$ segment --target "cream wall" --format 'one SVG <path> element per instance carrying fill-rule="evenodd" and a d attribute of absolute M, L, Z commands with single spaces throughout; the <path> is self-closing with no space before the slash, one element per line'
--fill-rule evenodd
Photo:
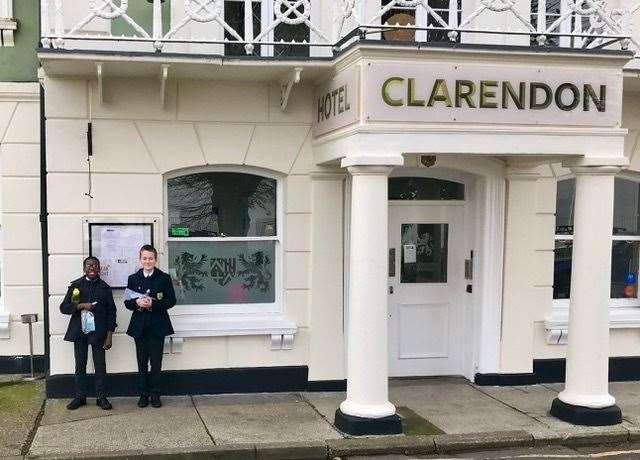
<path fill-rule="evenodd" d="M 312 269 L 316 277 L 325 276 L 329 269 L 342 280 L 342 266 L 335 264 L 336 254 L 342 255 L 341 239 L 312 238 L 311 225 L 321 216 L 336 212 L 335 206 L 342 204 L 342 190 L 330 187 L 331 199 L 313 198 L 313 167 L 310 131 L 312 108 L 311 89 L 303 86 L 294 88 L 286 112 L 281 112 L 279 85 L 201 81 L 169 81 L 165 108 L 161 108 L 159 83 L 155 80 L 107 79 L 104 83 L 104 104 L 98 101 L 96 83 L 91 81 L 47 79 L 47 145 L 49 200 L 51 350 L 51 375 L 73 373 L 73 347 L 62 339 L 68 321 L 58 308 L 70 280 L 80 275 L 83 256 L 83 218 L 155 218 L 162 221 L 164 211 L 164 174 L 180 169 L 211 165 L 248 165 L 282 177 L 284 188 L 284 239 L 283 309 L 285 318 L 298 324 L 292 350 L 271 350 L 270 335 L 185 338 L 182 353 L 165 355 L 164 368 L 169 369 L 187 369 L 260 366 L 310 365 L 310 373 L 316 380 L 342 378 L 342 350 L 333 346 L 328 354 L 326 343 L 341 343 L 342 286 L 321 286 L 322 292 L 312 291 Z M 117 291 L 118 323 L 113 349 L 108 353 L 107 364 L 109 372 L 135 371 L 136 367 L 133 340 L 124 334 L 131 315 L 124 309 Z M 84 195 L 88 190 L 86 130 L 90 109 L 93 126 L 93 200 Z M 162 239 L 159 245 L 161 266 L 165 261 L 165 247 Z M 310 354 L 317 356 L 324 350 L 323 359 L 310 361 Z M 164 228 L 156 227 L 157 233 L 164 236 Z M 339 220 L 332 223 L 334 229 L 343 223 Z M 334 290 L 341 295 L 323 295 Z"/>
<path fill-rule="evenodd" d="M 38 83 L 0 83 L 0 146 L 1 246 L 3 254 L 0 269 L 0 314 L 9 313 L 9 329 L 0 329 L 0 356 L 29 355 L 28 326 L 20 323 L 20 314 L 37 313 L 39 321 L 34 326 L 34 346 L 36 354 L 43 354 L 43 321 L 41 243 L 39 218 L 40 208 L 40 99 Z"/>

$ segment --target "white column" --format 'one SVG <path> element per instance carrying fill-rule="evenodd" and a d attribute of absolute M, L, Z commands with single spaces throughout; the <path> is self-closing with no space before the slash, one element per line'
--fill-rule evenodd
<path fill-rule="evenodd" d="M 616 166 L 588 167 L 572 167 L 576 180 L 573 249 L 571 280 L 568 347 L 566 361 L 566 387 L 558 396 L 559 400 L 566 405 L 590 409 L 610 408 L 615 405 L 615 400 L 608 392 L 609 326 L 609 313 L 613 211 L 614 189 L 614 177 L 620 168 Z M 553 406 L 551 413 L 565 419 L 561 412 L 554 413 Z"/>
<path fill-rule="evenodd" d="M 347 398 L 339 407 L 344 414 L 365 418 L 380 418 L 395 415 L 395 407 L 388 400 L 387 305 L 388 263 L 388 175 L 392 168 L 388 166 L 352 166 L 347 169 L 352 176 L 349 283 L 347 373 Z"/>

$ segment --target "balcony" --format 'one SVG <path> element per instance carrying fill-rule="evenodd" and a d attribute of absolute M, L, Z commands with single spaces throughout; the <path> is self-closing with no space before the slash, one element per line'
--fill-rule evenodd
<path fill-rule="evenodd" d="M 41 0 L 42 49 L 71 50 L 85 52 L 191 56 L 252 58 L 268 61 L 312 60 L 332 57 L 360 40 L 424 47 L 433 46 L 490 45 L 503 48 L 524 47 L 535 51 L 566 50 L 629 50 L 637 54 L 627 68 L 640 70 L 640 25 L 636 25 L 640 16 L 640 2 L 634 5 L 622 0 L 324 0 Z"/>

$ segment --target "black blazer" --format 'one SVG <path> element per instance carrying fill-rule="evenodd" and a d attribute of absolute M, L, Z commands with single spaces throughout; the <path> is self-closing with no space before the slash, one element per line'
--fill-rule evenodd
<path fill-rule="evenodd" d="M 153 274 L 149 278 L 145 278 L 142 269 L 128 277 L 127 288 L 140 293 L 144 293 L 148 290 L 149 296 L 153 298 L 151 311 L 144 311 L 138 308 L 135 299 L 125 300 L 125 307 L 133 312 L 127 332 L 127 334 L 135 338 L 139 338 L 143 333 L 145 329 L 149 329 L 154 334 L 162 337 L 173 334 L 174 332 L 167 310 L 173 307 L 176 303 L 176 299 L 171 277 L 166 273 L 155 267 Z"/>
<path fill-rule="evenodd" d="M 90 343 L 99 343 L 104 342 L 108 331 L 114 332 L 117 326 L 116 321 L 116 307 L 113 298 L 111 287 L 101 279 L 93 281 L 88 281 L 84 276 L 71 282 L 65 297 L 60 305 L 60 309 L 61 313 L 71 316 L 64 340 L 68 341 L 75 342 L 85 335 Z M 97 303 L 91 310 L 94 315 L 95 323 L 95 331 L 88 334 L 82 333 L 81 316 L 81 311 L 77 309 L 77 304 L 97 301 Z M 73 290 L 77 288 L 80 291 L 79 302 L 75 304 L 72 299 Z"/>

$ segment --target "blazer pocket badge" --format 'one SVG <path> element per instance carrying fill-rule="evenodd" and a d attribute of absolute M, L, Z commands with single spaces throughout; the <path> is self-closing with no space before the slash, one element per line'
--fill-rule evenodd
<path fill-rule="evenodd" d="M 157 294 L 157 298 L 158 300 L 162 300 L 163 298 L 163 294 L 162 292 L 158 292 Z"/>

